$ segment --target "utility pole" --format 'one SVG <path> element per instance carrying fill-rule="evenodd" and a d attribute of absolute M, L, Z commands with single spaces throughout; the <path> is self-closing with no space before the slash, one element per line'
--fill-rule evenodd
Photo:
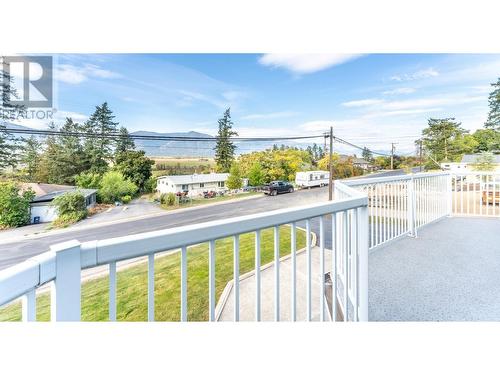
<path fill-rule="evenodd" d="M 333 128 L 332 126 L 330 127 L 329 142 L 329 192 L 329 200 L 330 202 L 333 198 Z"/>
<path fill-rule="evenodd" d="M 397 143 L 391 143 L 391 170 L 395 169 L 394 168 L 394 158 L 395 144 Z"/>
<path fill-rule="evenodd" d="M 423 152 L 422 139 L 420 139 L 416 142 L 418 142 L 419 150 L 418 149 L 419 155 L 419 169 L 421 173 L 422 171 L 422 167 L 423 157 L 422 159 Z"/>

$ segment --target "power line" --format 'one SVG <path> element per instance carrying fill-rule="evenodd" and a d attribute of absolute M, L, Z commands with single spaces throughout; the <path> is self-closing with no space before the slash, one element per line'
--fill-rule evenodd
<path fill-rule="evenodd" d="M 88 132 L 63 132 L 55 130 L 21 129 L 6 128 L 1 131 L 17 134 L 48 136 L 78 137 L 87 138 L 96 138 L 119 139 L 125 136 L 118 133 L 101 134 Z M 155 140 L 162 141 L 185 142 L 189 141 L 202 142 L 217 142 L 217 137 L 173 136 L 129 134 L 130 139 L 138 140 L 151 141 Z M 330 134 L 322 134 L 303 136 L 273 137 L 230 137 L 230 139 L 236 142 L 262 142 L 310 139 L 323 138 L 328 138 Z M 390 154 L 375 151 L 363 146 L 358 145 L 337 136 L 333 136 L 333 140 L 339 143 L 364 151 L 365 149 L 369 150 L 372 154 L 389 157 Z M 161 147 L 159 146 L 143 146 L 146 147 Z M 200 148 L 198 145 L 196 148 Z M 172 148 L 173 146 L 168 146 Z"/>
<path fill-rule="evenodd" d="M 87 132 L 64 132 L 53 130 L 21 129 L 15 129 L 7 128 L 5 131 L 16 134 L 40 135 L 45 136 L 55 136 L 78 137 L 108 138 L 115 139 L 124 138 L 125 136 L 118 133 L 113 133 L 103 134 Z M 217 141 L 217 137 L 173 136 L 151 135 L 147 135 L 129 134 L 128 137 L 135 140 L 153 140 L 176 141 L 190 141 L 213 142 Z M 278 137 L 230 137 L 228 138 L 234 141 L 245 142 L 254 141 L 275 141 L 296 140 L 307 139 L 324 138 L 323 134 L 319 135 L 300 136 Z"/>

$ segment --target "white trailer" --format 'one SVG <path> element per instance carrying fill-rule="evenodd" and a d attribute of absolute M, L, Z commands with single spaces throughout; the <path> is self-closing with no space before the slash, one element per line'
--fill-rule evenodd
<path fill-rule="evenodd" d="M 329 172 L 325 171 L 309 171 L 305 172 L 297 172 L 295 182 L 298 187 L 304 188 L 317 187 L 325 186 L 329 184 Z"/>

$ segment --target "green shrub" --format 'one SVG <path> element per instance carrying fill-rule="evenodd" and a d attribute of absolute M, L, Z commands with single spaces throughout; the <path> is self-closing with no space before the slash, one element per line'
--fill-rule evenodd
<path fill-rule="evenodd" d="M 156 178 L 152 177 L 151 177 L 146 181 L 144 189 L 145 194 L 146 193 L 150 193 L 155 191 L 156 186 L 157 182 L 156 183 Z"/>
<path fill-rule="evenodd" d="M 160 203 L 169 206 L 173 206 L 176 202 L 176 196 L 174 193 L 170 192 L 171 193 L 167 193 L 161 194 L 160 199 Z"/>
<path fill-rule="evenodd" d="M 98 189 L 100 188 L 100 184 L 102 177 L 103 176 L 97 173 L 87 172 L 82 172 L 82 173 L 76 176 L 75 178 L 76 184 L 78 187 L 90 189 Z"/>
<path fill-rule="evenodd" d="M 67 214 L 60 215 L 51 223 L 51 227 L 58 228 L 63 228 L 82 220 L 87 216 L 87 211 L 78 211 L 80 212 L 65 213 Z"/>
<path fill-rule="evenodd" d="M 0 182 L 0 227 L 15 227 L 28 224 L 30 223 L 30 203 L 35 195 L 33 191 L 29 190 L 19 195 L 19 187 L 16 183 L 10 182 Z"/>
<path fill-rule="evenodd" d="M 114 171 L 109 171 L 103 175 L 100 188 L 98 193 L 102 202 L 107 203 L 113 203 L 120 200 L 127 195 L 132 196 L 136 193 L 138 189 L 136 185 L 130 181 L 124 178 L 120 172 Z"/>
<path fill-rule="evenodd" d="M 123 204 L 127 204 L 130 203 L 131 199 L 132 201 L 132 197 L 130 195 L 126 195 L 122 197 L 121 200 Z"/>
<path fill-rule="evenodd" d="M 57 197 L 52 201 L 51 205 L 56 207 L 58 214 L 58 218 L 52 222 L 52 227 L 64 227 L 77 222 L 83 219 L 87 216 L 87 211 L 86 207 L 85 198 L 81 192 L 77 191 L 71 191 Z"/>

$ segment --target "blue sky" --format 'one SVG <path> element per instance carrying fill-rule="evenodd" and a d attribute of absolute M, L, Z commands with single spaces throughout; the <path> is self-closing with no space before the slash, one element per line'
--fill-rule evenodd
<path fill-rule="evenodd" d="M 78 121 L 84 121 L 97 105 L 107 101 L 119 122 L 130 130 L 146 130 L 162 132 L 173 132 L 194 130 L 212 134 L 216 133 L 218 119 L 227 106 L 231 107 L 236 130 L 243 136 L 284 136 L 321 133 L 333 125 L 335 135 L 380 151 L 389 151 L 391 142 L 398 142 L 397 148 L 401 153 L 414 151 L 413 143 L 430 117 L 455 117 L 469 130 L 481 128 L 488 113 L 487 98 L 491 84 L 500 76 L 500 55 L 432 54 L 321 55 L 293 54 L 163 54 L 97 55 L 79 54 L 74 55 L 56 55 L 55 68 L 57 123 L 69 115 Z M 26 120 L 25 125 L 42 128 L 47 125 L 42 121 Z M 339 145 L 341 151 L 350 151 Z"/>

